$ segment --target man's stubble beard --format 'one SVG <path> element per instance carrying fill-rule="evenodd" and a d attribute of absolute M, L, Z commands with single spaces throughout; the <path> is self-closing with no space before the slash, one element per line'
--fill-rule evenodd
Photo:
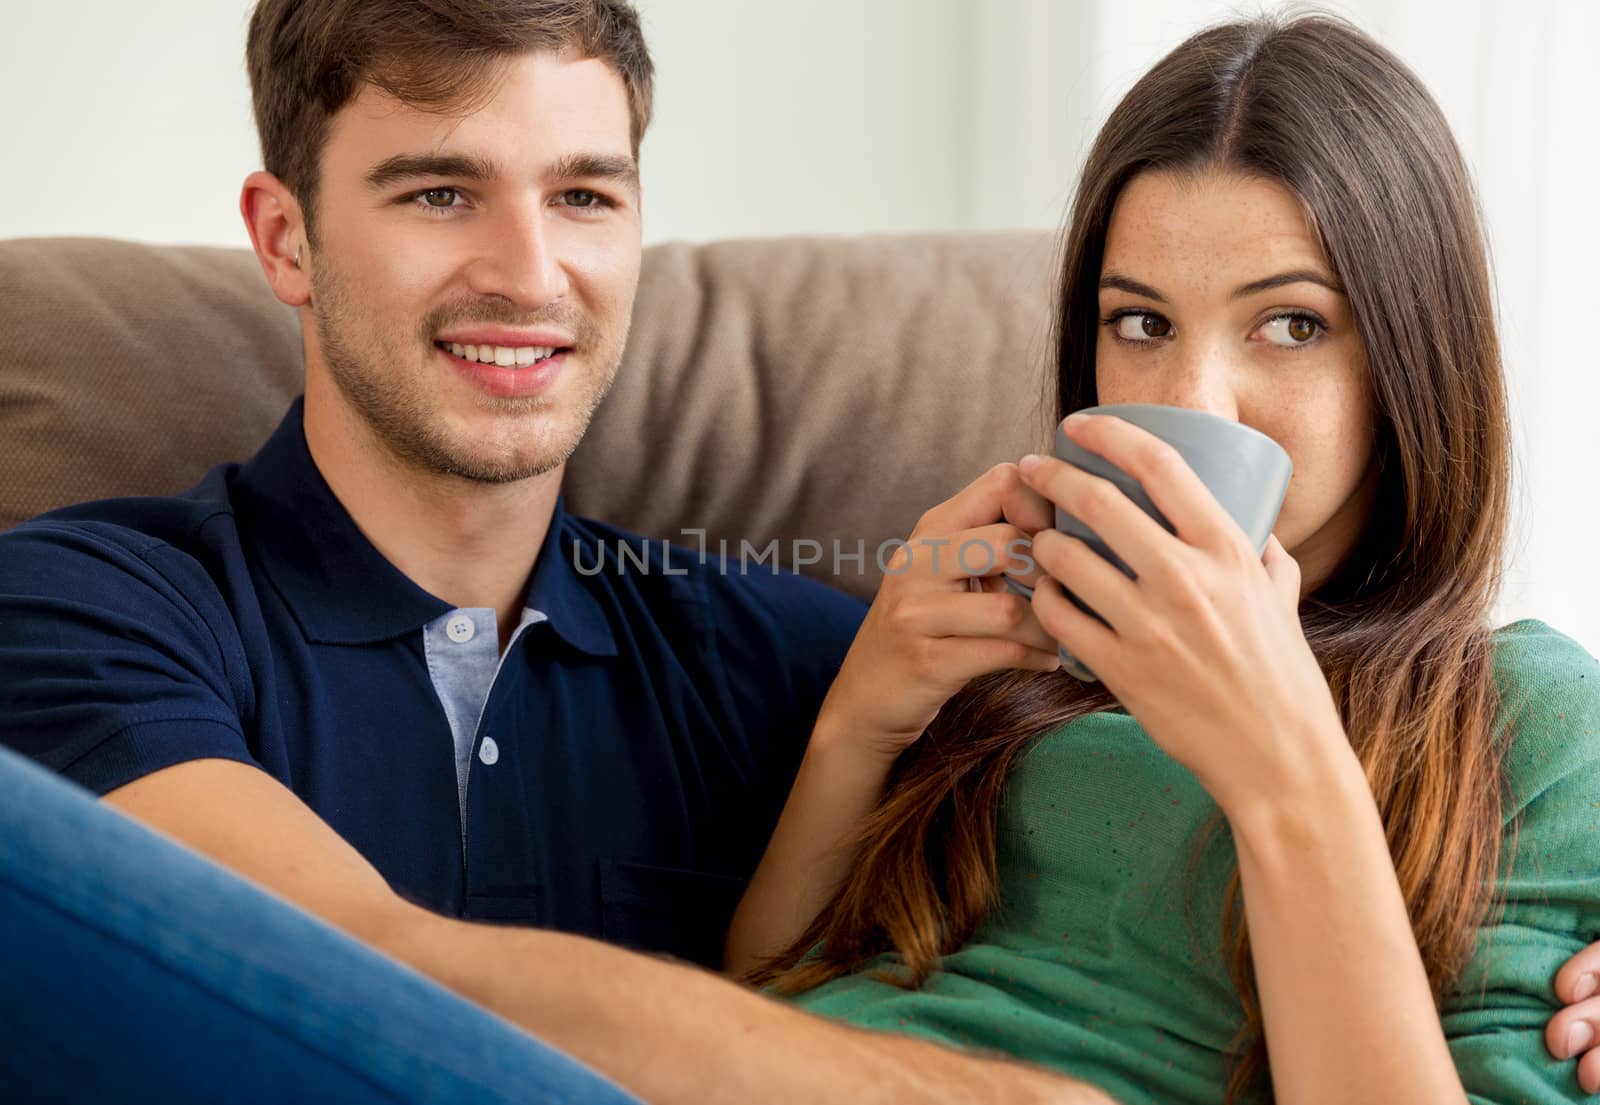
<path fill-rule="evenodd" d="M 431 364 L 416 365 L 409 376 L 398 375 L 392 366 L 406 360 L 378 347 L 354 348 L 346 338 L 356 333 L 354 298 L 324 256 L 313 274 L 312 311 L 324 360 L 336 388 L 390 455 L 405 466 L 430 474 L 478 483 L 505 484 L 528 479 L 561 468 L 575 450 L 615 378 L 626 341 L 629 319 L 615 343 L 602 342 L 598 327 L 584 316 L 569 321 L 577 350 L 604 372 L 599 386 L 574 396 L 578 405 L 568 425 L 538 425 L 537 430 L 553 429 L 527 453 L 520 438 L 514 455 L 484 456 L 472 451 L 469 444 L 453 441 L 418 385 Z M 481 299 L 473 303 L 435 309 L 422 319 L 417 334 L 418 345 L 432 351 L 433 338 L 447 322 L 490 322 L 513 326 L 530 324 L 514 317 L 502 302 Z M 472 401 L 482 410 L 508 417 L 530 417 L 554 407 L 550 396 L 498 397 L 475 393 Z"/>

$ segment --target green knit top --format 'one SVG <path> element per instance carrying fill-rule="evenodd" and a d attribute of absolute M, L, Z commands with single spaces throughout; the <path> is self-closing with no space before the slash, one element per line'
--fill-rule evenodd
<path fill-rule="evenodd" d="M 894 961 L 888 956 L 791 1000 L 804 1008 L 869 1028 L 914 1034 L 955 1045 L 1004 1051 L 1097 1085 L 1122 1103 L 1219 1103 L 1232 1065 L 1227 1050 L 1244 1018 L 1220 948 L 1223 895 L 1235 861 L 1227 829 L 1196 844 L 1219 810 L 1192 775 L 1160 750 L 1130 715 L 1108 711 L 1080 719 L 1044 736 L 1013 771 L 997 822 L 1001 906 L 919 991 L 909 992 L 870 976 Z M 1573 1062 L 1552 1059 L 1544 1046 L 1544 1025 L 1559 1006 L 1550 985 L 1561 964 L 1600 933 L 1600 666 L 1578 643 L 1537 621 L 1522 621 L 1496 632 L 1496 661 L 1508 744 L 1505 848 L 1496 889 L 1506 908 L 1483 927 L 1458 992 L 1442 1009 L 1442 1027 L 1472 1102 L 1504 1105 L 1581 1099 Z"/>

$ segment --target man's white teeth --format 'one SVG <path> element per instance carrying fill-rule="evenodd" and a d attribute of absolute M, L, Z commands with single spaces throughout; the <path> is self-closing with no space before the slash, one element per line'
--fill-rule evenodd
<path fill-rule="evenodd" d="M 488 345 L 463 345 L 459 343 L 450 343 L 449 348 L 452 353 L 467 360 L 504 367 L 527 367 L 553 355 L 555 347 L 507 347 Z"/>

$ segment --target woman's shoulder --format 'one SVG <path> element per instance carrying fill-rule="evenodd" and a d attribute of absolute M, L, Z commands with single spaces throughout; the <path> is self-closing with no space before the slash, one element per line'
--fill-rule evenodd
<path fill-rule="evenodd" d="M 1581 643 L 1541 621 L 1528 619 L 1505 626 L 1494 633 L 1494 667 L 1500 697 L 1499 728 L 1505 744 L 1506 768 L 1513 801 L 1510 814 L 1564 778 L 1579 774 L 1596 781 L 1590 789 L 1600 790 L 1600 664 Z"/>
<path fill-rule="evenodd" d="M 1571 637 L 1541 620 L 1529 618 L 1507 624 L 1493 632 L 1497 667 L 1503 676 L 1533 669 L 1571 667 L 1575 673 L 1586 674 L 1598 662 L 1584 646 Z"/>
<path fill-rule="evenodd" d="M 1589 721 L 1597 720 L 1594 713 L 1600 706 L 1600 662 L 1579 642 L 1540 620 L 1527 619 L 1502 627 L 1494 632 L 1494 668 L 1500 692 L 1503 720 L 1527 722 L 1561 720 L 1560 715 L 1577 712 Z"/>

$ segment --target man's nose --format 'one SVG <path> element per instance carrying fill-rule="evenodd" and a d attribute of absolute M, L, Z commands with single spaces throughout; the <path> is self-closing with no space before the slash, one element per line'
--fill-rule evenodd
<path fill-rule="evenodd" d="M 565 296 L 570 288 L 560 248 L 560 237 L 543 204 L 531 204 L 502 211 L 496 219 L 484 221 L 477 260 L 470 270 L 469 279 L 474 292 L 501 297 L 528 311 L 536 311 Z"/>

